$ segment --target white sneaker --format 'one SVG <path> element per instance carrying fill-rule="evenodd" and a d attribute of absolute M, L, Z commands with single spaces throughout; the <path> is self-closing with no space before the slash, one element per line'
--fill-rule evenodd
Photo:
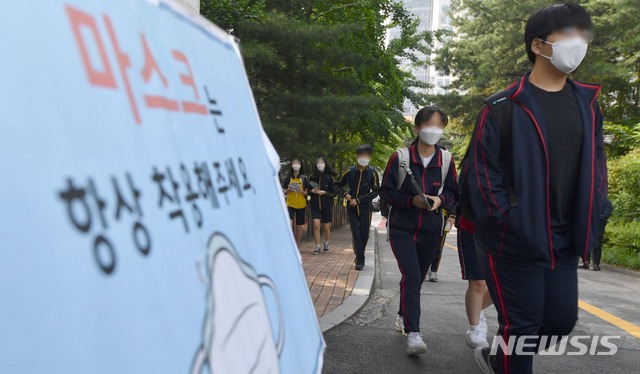
<path fill-rule="evenodd" d="M 467 344 L 473 348 L 484 347 L 489 347 L 489 344 L 487 340 L 486 334 L 487 334 L 486 330 L 479 326 L 474 328 L 469 328 L 466 334 L 466 340 Z"/>
<path fill-rule="evenodd" d="M 396 321 L 395 322 L 395 326 L 396 330 L 400 332 L 404 335 L 406 336 L 407 335 L 404 330 L 404 321 L 403 316 L 397 315 Z"/>
<path fill-rule="evenodd" d="M 481 311 L 480 316 L 480 320 L 479 327 L 481 328 L 486 332 L 488 329 L 487 324 L 487 320 L 485 316 L 484 311 Z"/>
<path fill-rule="evenodd" d="M 421 334 L 417 332 L 411 332 L 408 334 L 407 345 L 407 353 L 409 356 L 423 354 L 427 352 L 427 347 L 422 338 Z"/>
<path fill-rule="evenodd" d="M 438 282 L 438 279 L 437 272 L 429 272 L 429 274 L 428 278 L 429 282 Z"/>

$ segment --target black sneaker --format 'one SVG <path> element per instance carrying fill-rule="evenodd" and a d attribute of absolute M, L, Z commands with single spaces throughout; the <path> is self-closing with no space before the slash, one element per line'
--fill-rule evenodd
<path fill-rule="evenodd" d="M 579 264 L 579 268 L 588 270 L 589 268 L 589 263 L 587 262 L 583 262 L 580 266 Z"/>
<path fill-rule="evenodd" d="M 474 356 L 477 364 L 481 370 L 485 374 L 493 374 L 497 373 L 498 369 L 495 355 L 490 355 L 490 348 L 486 347 L 479 347 L 474 350 Z"/>
<path fill-rule="evenodd" d="M 329 250 L 329 244 L 324 244 L 324 249 L 323 247 L 324 252 L 328 252 Z"/>
<path fill-rule="evenodd" d="M 361 271 L 359 270 L 362 270 L 364 268 L 364 264 L 356 264 L 355 266 L 355 270 Z"/>
<path fill-rule="evenodd" d="M 601 268 L 599 264 L 594 264 L 592 270 L 595 271 L 601 271 Z"/>
<path fill-rule="evenodd" d="M 321 252 L 321 251 L 320 247 L 316 247 L 314 251 L 313 252 L 314 255 L 320 254 Z"/>

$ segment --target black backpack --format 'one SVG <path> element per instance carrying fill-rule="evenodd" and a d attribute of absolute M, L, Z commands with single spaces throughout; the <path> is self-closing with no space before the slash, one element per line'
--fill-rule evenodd
<path fill-rule="evenodd" d="M 506 91 L 501 91 L 485 99 L 485 103 L 489 105 L 489 109 L 495 119 L 501 139 L 500 160 L 504 160 L 512 151 L 512 103 Z M 469 181 L 466 177 L 469 160 L 468 161 L 472 138 L 460 165 L 460 171 L 458 183 L 459 197 L 456 214 L 464 216 L 468 221 L 474 221 L 476 218 L 472 209 L 468 188 Z M 517 203 L 517 197 L 507 181 L 505 181 L 511 203 Z"/>

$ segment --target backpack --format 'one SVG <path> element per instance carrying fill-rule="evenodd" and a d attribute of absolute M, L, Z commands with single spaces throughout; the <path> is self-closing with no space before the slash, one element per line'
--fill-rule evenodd
<path fill-rule="evenodd" d="M 511 150 L 512 146 L 512 140 L 511 136 L 512 128 L 512 106 L 506 91 L 501 91 L 485 99 L 485 103 L 490 106 L 489 108 L 495 119 L 501 141 L 500 157 L 501 161 Z M 469 154 L 473 137 L 472 137 L 460 165 L 460 172 L 458 178 L 459 197 L 457 207 L 457 212 L 468 220 L 473 222 L 476 218 L 471 207 L 471 200 L 468 189 L 468 178 L 466 178 L 469 160 Z M 518 199 L 507 180 L 505 182 L 510 201 L 515 204 Z M 501 103 L 506 103 L 502 105 L 497 105 Z"/>
<path fill-rule="evenodd" d="M 410 156 L 408 148 L 403 148 L 397 151 L 399 163 L 398 164 L 398 179 L 396 189 L 400 189 L 408 173 L 407 171 L 410 159 Z M 444 182 L 448 173 L 452 157 L 450 152 L 440 148 L 443 160 L 443 164 L 441 168 L 442 176 L 441 186 L 438 192 L 438 196 L 442 193 L 444 186 Z M 388 219 L 390 214 L 391 206 L 385 199 L 381 198 L 380 203 L 380 207 L 382 216 Z"/>

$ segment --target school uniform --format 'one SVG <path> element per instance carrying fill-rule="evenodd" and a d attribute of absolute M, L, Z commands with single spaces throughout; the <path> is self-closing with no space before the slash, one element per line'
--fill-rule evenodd
<path fill-rule="evenodd" d="M 332 223 L 332 215 L 334 199 L 336 195 L 334 176 L 324 172 L 319 174 L 312 174 L 310 178 L 310 182 L 314 182 L 320 187 L 317 189 L 325 191 L 327 193 L 321 196 L 312 192 L 310 202 L 312 219 L 319 219 L 323 223 Z"/>
<path fill-rule="evenodd" d="M 546 92 L 532 85 L 527 74 L 507 89 L 488 98 L 473 132 L 465 178 L 475 227 L 474 237 L 480 259 L 486 274 L 487 285 L 498 311 L 499 333 L 507 342 L 511 336 L 540 335 L 565 335 L 572 331 L 577 319 L 577 261 L 579 256 L 586 260 L 595 244 L 601 224 L 600 213 L 607 196 L 607 174 L 602 131 L 602 114 L 596 99 L 601 87 L 569 80 L 560 92 Z M 530 373 L 532 369 L 532 355 L 505 355 L 499 348 L 497 359 L 501 373 Z M 496 121 L 506 109 L 510 112 L 509 121 Z"/>
<path fill-rule="evenodd" d="M 458 230 L 457 237 L 457 242 L 458 254 L 461 270 L 461 275 L 463 280 L 485 280 L 485 276 L 478 255 L 473 236 L 474 234 L 474 224 L 459 214 L 456 219 L 456 226 Z"/>
<path fill-rule="evenodd" d="M 358 203 L 353 207 L 347 204 L 347 209 L 352 235 L 354 252 L 356 256 L 355 265 L 365 265 L 365 248 L 368 242 L 372 211 L 371 202 L 374 198 L 378 196 L 379 182 L 379 178 L 377 172 L 372 168 L 368 166 L 360 171 L 357 166 L 353 166 L 343 173 L 336 184 L 338 188 L 342 189 L 346 186 L 348 187 L 344 195 L 348 194 Z"/>
<path fill-rule="evenodd" d="M 389 241 L 402 275 L 400 286 L 401 293 L 399 315 L 403 315 L 405 332 L 419 332 L 420 308 L 420 291 L 422 283 L 441 242 L 444 219 L 440 209 L 433 211 L 416 208 L 413 204 L 414 194 L 408 174 L 399 189 L 397 187 L 399 175 L 399 162 L 398 153 L 393 153 L 386 167 L 380 190 L 381 195 L 391 206 L 388 219 Z M 455 162 L 451 159 L 448 173 L 444 182 L 442 180 L 442 152 L 437 144 L 432 158 L 425 167 L 416 145 L 409 147 L 410 160 L 408 165 L 417 182 L 425 194 L 440 197 L 443 209 L 452 210 L 457 198 L 457 188 Z M 444 185 L 442 193 L 438 195 L 442 182 Z"/>
<path fill-rule="evenodd" d="M 298 191 L 288 191 L 286 197 L 286 203 L 290 219 L 295 221 L 297 226 L 305 225 L 306 214 L 307 198 L 303 193 L 303 191 L 307 191 L 309 187 L 308 179 L 305 175 L 301 174 L 296 177 L 292 176 L 284 180 L 283 186 L 284 190 L 293 185 L 297 185 Z"/>

